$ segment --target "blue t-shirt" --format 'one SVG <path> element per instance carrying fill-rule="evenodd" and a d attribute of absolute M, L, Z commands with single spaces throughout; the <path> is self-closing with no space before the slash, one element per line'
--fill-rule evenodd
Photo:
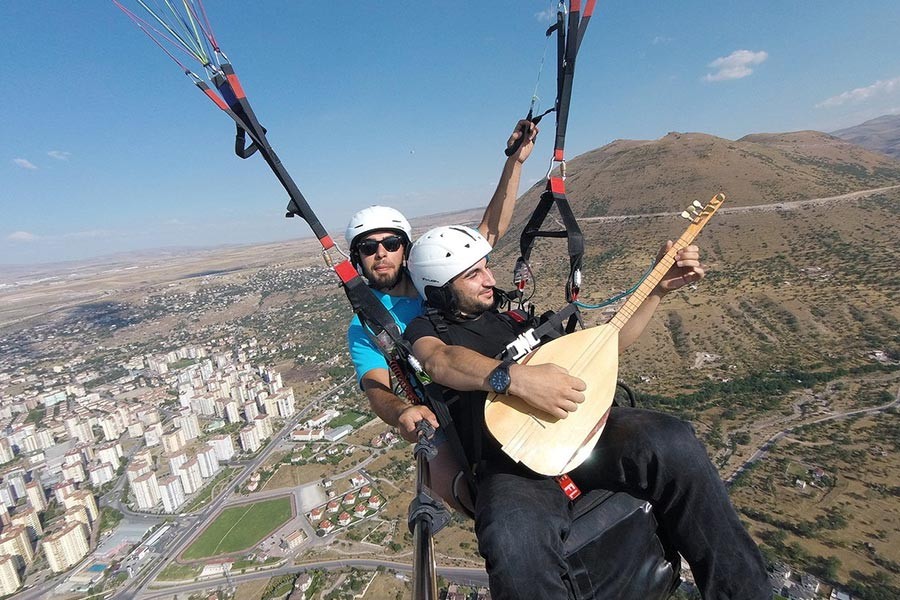
<path fill-rule="evenodd" d="M 381 352 L 370 339 L 362 327 L 358 316 L 354 316 L 350 323 L 347 334 L 348 345 L 352 360 L 355 366 L 358 384 L 365 374 L 374 368 L 388 369 L 387 361 Z M 419 297 L 393 296 L 374 289 L 372 291 L 393 316 L 401 331 L 405 330 L 407 324 L 424 312 L 422 299 Z"/>

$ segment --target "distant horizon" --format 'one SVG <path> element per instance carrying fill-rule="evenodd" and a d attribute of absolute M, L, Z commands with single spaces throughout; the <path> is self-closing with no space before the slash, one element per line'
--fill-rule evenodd
<path fill-rule="evenodd" d="M 555 93 L 555 50 L 544 38 L 556 2 L 523 0 L 474 5 L 451 3 L 390 6 L 361 3 L 339 9 L 306 3 L 238 5 L 217 0 L 206 3 L 209 19 L 276 151 L 328 231 L 340 232 L 352 212 L 372 204 L 391 205 L 412 217 L 443 209 L 485 206 L 492 193 L 504 161 L 503 146 L 516 121 L 526 113 L 534 92 L 538 111 L 552 106 Z M 0 205 L 0 262 L 13 265 L 54 263 L 151 248 L 265 243 L 304 236 L 283 216 L 288 197 L 259 156 L 242 163 L 234 155 L 234 126 L 151 41 L 110 2 L 72 4 L 10 0 L 0 10 L 6 72 L 4 96 L 10 111 L 2 147 L 3 200 Z M 648 6 L 598 3 L 579 54 L 565 148 L 568 159 L 620 139 L 655 140 L 673 131 L 702 133 L 732 140 L 757 132 L 834 131 L 884 115 L 900 114 L 900 4 L 874 0 L 850 8 L 838 2 L 811 6 L 770 1 L 761 6 L 691 2 Z M 523 168 L 523 188 L 543 178 L 552 151 L 553 121 L 547 116 L 533 156 Z M 125 5 L 140 11 L 137 0 L 122 0 Z M 188 68 L 203 69 L 188 56 Z"/>
<path fill-rule="evenodd" d="M 197 253 L 226 248 L 245 247 L 315 240 L 313 233 L 302 219 L 296 217 L 292 219 L 284 218 L 282 213 L 281 220 L 287 223 L 289 227 L 299 227 L 294 236 L 242 241 L 222 241 L 192 244 L 187 243 L 157 246 L 148 246 L 87 255 L 82 257 L 59 260 L 49 259 L 18 263 L 0 263 L 0 277 L 11 277 L 3 271 L 18 271 L 25 274 L 46 269 L 67 269 L 94 262 L 106 264 L 142 255 L 150 258 L 168 253 Z M 411 222 L 445 214 L 453 214 L 480 209 L 482 205 L 446 211 L 409 216 Z M 583 155 L 618 141 L 656 141 L 674 133 L 682 134 L 695 133 L 703 135 L 714 135 L 703 132 L 686 132 L 671 131 L 653 140 L 644 140 L 633 138 L 619 138 L 597 148 L 586 150 Z M 860 126 L 872 121 L 894 117 L 900 118 L 900 114 L 885 114 L 848 127 L 830 132 L 819 132 L 831 135 Z M 736 139 L 721 138 L 736 141 L 746 136 L 763 134 L 780 135 L 802 131 L 819 131 L 817 130 L 793 130 L 781 132 L 753 132 L 745 134 Z M 339 245 L 343 245 L 343 228 L 329 228 L 329 232 Z M 524 182 L 520 189 L 521 196 L 543 178 L 530 182 Z M 311 206 L 315 212 L 317 208 L 311 201 Z M 580 155 L 569 160 L 576 160 Z"/>

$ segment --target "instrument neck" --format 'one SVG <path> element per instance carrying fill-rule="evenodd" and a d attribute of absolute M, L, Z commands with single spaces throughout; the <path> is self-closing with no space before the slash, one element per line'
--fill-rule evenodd
<path fill-rule="evenodd" d="M 675 254 L 690 243 L 692 236 L 688 239 L 687 234 L 680 237 L 658 262 L 648 275 L 614 316 L 609 323 L 618 330 L 622 329 L 627 322 L 666 274 L 675 261 Z"/>

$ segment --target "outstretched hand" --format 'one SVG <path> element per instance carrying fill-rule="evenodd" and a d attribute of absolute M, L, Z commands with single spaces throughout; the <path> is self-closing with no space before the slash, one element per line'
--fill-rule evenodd
<path fill-rule="evenodd" d="M 690 245 L 676 252 L 674 263 L 657 285 L 658 289 L 664 293 L 671 292 L 691 283 L 696 283 L 705 277 L 705 269 L 700 260 L 700 252 L 698 246 Z M 670 239 L 661 247 L 657 257 L 657 261 L 661 259 L 674 244 Z"/>

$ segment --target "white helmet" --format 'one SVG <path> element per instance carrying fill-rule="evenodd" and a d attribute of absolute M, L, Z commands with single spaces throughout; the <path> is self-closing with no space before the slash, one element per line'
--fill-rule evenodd
<path fill-rule="evenodd" d="M 407 244 L 411 238 L 411 227 L 407 219 L 397 210 L 389 207 L 379 206 L 371 206 L 357 212 L 351 219 L 347 227 L 345 235 L 348 245 L 352 249 L 354 240 L 360 236 L 376 230 L 393 230 L 405 235 Z"/>
<path fill-rule="evenodd" d="M 411 247 L 408 262 L 408 269 L 415 287 L 423 298 L 430 299 L 430 295 L 426 291 L 428 287 L 442 288 L 455 277 L 464 272 L 490 253 L 492 246 L 477 230 L 464 226 L 444 226 L 430 230 L 419 238 Z"/>

